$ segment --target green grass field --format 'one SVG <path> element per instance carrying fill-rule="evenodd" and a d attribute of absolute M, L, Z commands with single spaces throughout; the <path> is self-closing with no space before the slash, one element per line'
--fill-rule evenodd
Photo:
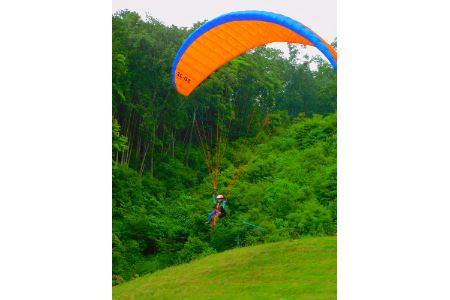
<path fill-rule="evenodd" d="M 337 299 L 337 262 L 336 237 L 311 237 L 298 240 L 281 242 L 236 249 L 213 255 L 185 264 L 168 268 L 117 286 L 113 287 L 113 299 L 216 299 Z"/>

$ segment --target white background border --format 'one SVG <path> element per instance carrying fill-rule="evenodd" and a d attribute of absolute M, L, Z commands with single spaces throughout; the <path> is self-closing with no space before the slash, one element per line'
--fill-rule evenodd
<path fill-rule="evenodd" d="M 449 181 L 450 160 L 449 131 L 449 63 L 446 57 L 449 48 L 448 29 L 448 8 L 445 1 L 338 1 L 338 283 L 338 299 L 450 299 L 448 286 L 450 210 Z M 111 3 L 107 1 L 13 1 L 1 4 L 0 91 L 0 244 L 0 299 L 111 299 Z"/>

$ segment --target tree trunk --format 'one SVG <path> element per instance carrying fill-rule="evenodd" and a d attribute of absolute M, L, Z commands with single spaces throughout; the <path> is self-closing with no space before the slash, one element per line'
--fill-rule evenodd
<path fill-rule="evenodd" d="M 193 119 L 191 127 L 189 136 L 189 140 L 187 152 L 186 156 L 185 165 L 188 166 L 189 159 L 191 146 L 192 140 L 193 129 L 195 124 L 196 116 L 196 110 L 194 109 Z"/>
<path fill-rule="evenodd" d="M 152 147 L 151 151 L 150 166 L 150 171 L 151 177 L 153 177 L 154 167 L 154 149 L 156 134 L 156 125 L 157 121 L 155 118 L 155 122 L 153 126 L 153 135 L 151 149 Z"/>
<path fill-rule="evenodd" d="M 140 170 L 140 175 L 142 176 L 144 169 L 145 164 L 145 160 L 148 150 L 150 146 L 150 142 L 148 142 L 145 148 L 144 155 L 141 163 Z"/>
<path fill-rule="evenodd" d="M 176 151 L 173 149 L 175 149 L 176 137 L 175 138 L 176 134 L 176 129 L 173 129 L 172 136 L 172 155 L 173 159 L 175 156 L 174 152 Z"/>
<path fill-rule="evenodd" d="M 131 154 L 133 147 L 133 142 L 132 138 L 131 140 L 132 136 L 131 134 L 129 145 L 128 151 L 127 152 L 126 161 L 125 161 L 127 166 L 129 166 L 129 163 Z"/>
<path fill-rule="evenodd" d="M 139 159 L 141 152 L 140 154 L 141 150 L 141 133 L 138 133 L 138 137 L 136 149 L 136 159 Z"/>
<path fill-rule="evenodd" d="M 122 165 L 128 162 L 128 154 L 130 150 L 131 146 L 130 127 L 131 127 L 132 117 L 132 113 L 133 115 L 132 111 L 129 117 L 125 119 L 125 126 L 126 128 L 124 136 L 125 135 L 128 139 L 129 143 L 129 146 L 127 150 L 121 153 L 121 163 Z"/>

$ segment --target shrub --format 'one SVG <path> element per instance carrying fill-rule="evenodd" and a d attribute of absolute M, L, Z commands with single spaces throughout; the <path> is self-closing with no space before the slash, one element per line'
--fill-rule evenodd
<path fill-rule="evenodd" d="M 185 263 L 197 258 L 206 256 L 215 253 L 216 251 L 208 245 L 208 243 L 202 241 L 197 237 L 189 237 L 187 242 L 184 245 L 183 249 L 177 253 L 178 263 Z"/>

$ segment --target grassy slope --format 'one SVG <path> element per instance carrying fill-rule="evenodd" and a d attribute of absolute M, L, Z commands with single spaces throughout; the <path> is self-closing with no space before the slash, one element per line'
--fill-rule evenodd
<path fill-rule="evenodd" d="M 236 249 L 213 255 L 182 265 L 171 267 L 143 277 L 136 279 L 113 288 L 113 299 L 280 299 L 336 299 L 336 237 L 312 237 L 294 241 L 288 241 Z"/>

